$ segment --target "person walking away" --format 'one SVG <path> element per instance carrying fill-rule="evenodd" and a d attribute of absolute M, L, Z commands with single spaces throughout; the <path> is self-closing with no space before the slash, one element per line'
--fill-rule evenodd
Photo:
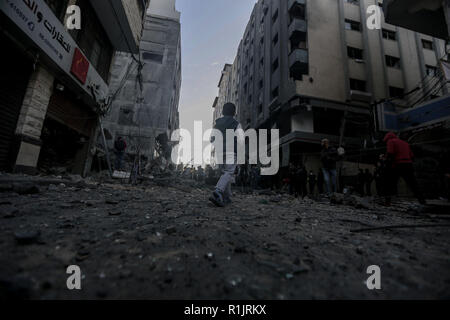
<path fill-rule="evenodd" d="M 122 170 L 123 162 L 127 146 L 126 142 L 123 138 L 119 136 L 116 140 L 114 144 L 114 151 L 116 156 L 115 163 L 115 170 L 119 171 Z"/>
<path fill-rule="evenodd" d="M 222 133 L 223 145 L 222 143 L 223 151 L 222 158 L 223 162 L 220 166 L 222 173 L 220 178 L 212 195 L 209 200 L 219 207 L 223 207 L 227 204 L 231 203 L 231 186 L 237 165 L 237 156 L 238 144 L 242 144 L 245 143 L 245 137 L 240 124 L 234 117 L 236 113 L 236 106 L 232 103 L 226 103 L 223 107 L 223 112 L 222 110 L 223 117 L 216 120 L 214 128 Z M 227 150 L 227 130 L 231 130 L 237 135 L 232 144 L 234 148 L 231 150 Z M 211 143 L 215 143 L 215 137 L 211 137 Z"/>
<path fill-rule="evenodd" d="M 289 187 L 289 194 L 295 196 L 297 190 L 296 185 L 297 185 L 296 176 L 296 168 L 294 164 L 290 162 L 288 171 Z"/>
<path fill-rule="evenodd" d="M 312 170 L 311 170 L 309 174 L 308 180 L 309 184 L 309 190 L 311 195 L 314 195 L 315 193 L 316 179 L 317 181 L 316 176 Z"/>
<path fill-rule="evenodd" d="M 373 175 L 371 174 L 369 169 L 365 169 L 365 173 L 364 174 L 365 178 L 364 179 L 365 181 L 366 195 L 370 197 L 372 194 L 371 190 L 373 178 Z"/>
<path fill-rule="evenodd" d="M 306 167 L 302 164 L 303 165 L 299 165 L 296 176 L 298 194 L 303 198 L 301 199 L 305 198 L 308 193 L 307 188 L 308 173 L 307 172 Z"/>
<path fill-rule="evenodd" d="M 387 146 L 387 155 L 386 153 L 388 188 L 386 198 L 386 205 L 391 206 L 391 198 L 397 186 L 399 178 L 402 177 L 405 181 L 421 204 L 425 205 L 426 202 L 419 188 L 415 175 L 413 165 L 413 160 L 414 156 L 409 144 L 397 137 L 396 133 L 390 132 L 385 136 L 384 141 Z"/>
<path fill-rule="evenodd" d="M 326 191 L 329 196 L 337 190 L 336 164 L 338 159 L 338 154 L 337 149 L 331 146 L 328 139 L 323 139 L 322 142 L 321 160 L 322 164 L 322 170 L 325 182 Z"/>

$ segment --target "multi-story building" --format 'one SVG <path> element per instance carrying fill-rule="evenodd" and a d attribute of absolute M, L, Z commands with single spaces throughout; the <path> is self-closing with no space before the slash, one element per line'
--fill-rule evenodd
<path fill-rule="evenodd" d="M 111 72 L 111 86 L 113 91 L 117 93 L 111 108 L 104 122 L 105 129 L 109 132 L 109 148 L 113 147 L 114 139 L 119 136 L 124 137 L 128 145 L 127 153 L 135 155 L 138 150 L 141 155 L 151 159 L 158 154 L 170 159 L 171 150 L 170 141 L 172 132 L 179 128 L 179 114 L 178 110 L 181 82 L 181 36 L 180 13 L 175 8 L 175 0 L 152 0 L 147 11 L 140 47 L 140 55 L 133 56 L 128 53 L 120 53 L 115 56 Z"/>
<path fill-rule="evenodd" d="M 49 167 L 60 166 L 73 173 L 86 174 L 90 169 L 92 157 L 90 150 L 94 146 L 99 114 L 107 104 L 109 92 L 109 69 L 115 50 L 137 53 L 142 27 L 142 19 L 147 1 L 137 0 L 35 0 L 31 1 L 13 0 L 1 0 L 0 5 L 0 35 L 3 46 L 2 57 L 4 62 L 0 76 L 0 170 L 7 170 L 34 173 L 38 167 L 45 169 Z M 65 19 L 78 11 L 66 10 L 73 5 L 79 6 L 80 29 L 68 29 Z"/>
<path fill-rule="evenodd" d="M 290 162 L 304 162 L 308 168 L 317 172 L 320 166 L 319 156 L 321 139 L 328 138 L 332 143 L 345 147 L 347 154 L 342 170 L 342 175 L 353 175 L 360 162 L 365 162 L 360 151 L 373 144 L 375 127 L 374 123 L 376 102 L 385 99 L 394 99 L 397 106 L 408 107 L 429 91 L 431 85 L 444 81 L 439 75 L 438 63 L 445 53 L 445 44 L 442 40 L 385 23 L 381 9 L 381 24 L 378 29 L 369 30 L 367 21 L 376 9 L 382 6 L 381 1 L 371 0 L 259 0 L 255 6 L 239 46 L 236 58 L 232 67 L 231 88 L 223 88 L 220 92 L 232 92 L 231 99 L 237 104 L 239 111 L 239 121 L 247 128 L 280 129 L 282 163 L 285 168 Z M 440 96 L 448 90 L 444 85 L 433 93 Z"/>

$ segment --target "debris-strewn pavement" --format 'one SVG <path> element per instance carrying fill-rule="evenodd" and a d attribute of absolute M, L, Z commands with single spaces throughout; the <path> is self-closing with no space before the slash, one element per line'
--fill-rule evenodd
<path fill-rule="evenodd" d="M 298 200 L 288 196 L 236 194 L 233 204 L 225 209 L 216 208 L 208 203 L 209 188 L 189 181 L 169 180 L 163 183 L 149 183 L 134 187 L 126 184 L 102 183 L 70 177 L 66 179 L 37 179 L 10 176 L 0 182 L 0 298 L 11 297 L 39 299 L 112 299 L 119 298 L 156 299 L 313 299 L 450 298 L 450 227 L 414 228 L 350 232 L 355 229 L 388 225 L 450 224 L 447 214 L 429 214 L 423 209 L 404 201 L 389 210 L 366 200 L 362 205 L 331 204 L 327 201 Z M 82 270 L 81 290 L 68 291 L 66 267 L 77 264 Z M 368 290 L 364 281 L 370 276 L 365 271 L 370 264 L 381 267 L 381 290 Z"/>

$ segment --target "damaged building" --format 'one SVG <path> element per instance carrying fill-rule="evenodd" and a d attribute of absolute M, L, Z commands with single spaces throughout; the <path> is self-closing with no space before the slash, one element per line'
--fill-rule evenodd
<path fill-rule="evenodd" d="M 280 158 L 284 171 L 290 163 L 304 163 L 308 169 L 317 173 L 321 166 L 320 160 L 321 140 L 326 137 L 333 145 L 345 147 L 346 155 L 339 168 L 341 176 L 355 177 L 359 169 L 372 168 L 381 149 L 377 150 L 382 144 L 375 121 L 377 102 L 398 97 L 397 105 L 408 109 L 418 98 L 409 92 L 427 92 L 427 85 L 430 81 L 445 84 L 439 72 L 439 62 L 445 52 L 445 41 L 429 35 L 412 31 L 386 23 L 382 13 L 382 2 L 365 0 L 259 0 L 255 5 L 242 39 L 233 65 L 224 69 L 220 86 L 222 87 L 213 107 L 220 108 L 220 101 L 226 100 L 237 104 L 239 120 L 245 128 L 280 129 Z M 371 5 L 381 9 L 381 28 L 370 30 L 367 25 L 368 10 Z M 434 92 L 436 97 L 447 94 L 447 87 L 443 86 Z M 215 120 L 221 112 L 214 112 Z"/>
<path fill-rule="evenodd" d="M 58 166 L 64 172 L 84 175 L 90 171 L 92 159 L 91 149 L 95 144 L 99 115 L 107 104 L 109 95 L 109 70 L 115 50 L 137 53 L 146 1 L 138 0 L 29 0 L 5 0 L 0 2 L 0 35 L 3 46 L 3 66 L 0 78 L 0 170 L 17 172 L 34 173 L 40 170 L 51 174 Z M 68 29 L 65 22 L 68 5 L 76 5 L 80 10 L 80 29 Z"/>
<path fill-rule="evenodd" d="M 172 132 L 179 128 L 179 114 L 178 110 L 181 82 L 181 53 L 180 14 L 175 8 L 175 0 L 151 0 L 145 18 L 142 36 L 139 46 L 140 54 L 133 56 L 127 53 L 119 53 L 114 57 L 111 72 L 111 90 L 116 94 L 110 110 L 105 118 L 104 125 L 109 148 L 113 148 L 115 139 L 120 136 L 124 138 L 128 145 L 127 154 L 132 155 L 139 154 L 147 159 L 152 159 L 161 156 L 167 159 L 170 158 L 172 147 L 170 141 Z"/>

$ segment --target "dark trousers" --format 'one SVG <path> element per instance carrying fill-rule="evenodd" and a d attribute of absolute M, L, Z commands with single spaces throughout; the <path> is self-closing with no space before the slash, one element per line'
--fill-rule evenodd
<path fill-rule="evenodd" d="M 408 186 L 410 187 L 415 196 L 418 200 L 423 202 L 424 198 L 420 190 L 415 176 L 414 169 L 412 163 L 405 163 L 401 164 L 396 164 L 394 168 L 389 169 L 386 176 L 387 183 L 387 187 L 386 202 L 391 202 L 391 197 L 395 194 L 399 178 L 403 178 Z"/>

